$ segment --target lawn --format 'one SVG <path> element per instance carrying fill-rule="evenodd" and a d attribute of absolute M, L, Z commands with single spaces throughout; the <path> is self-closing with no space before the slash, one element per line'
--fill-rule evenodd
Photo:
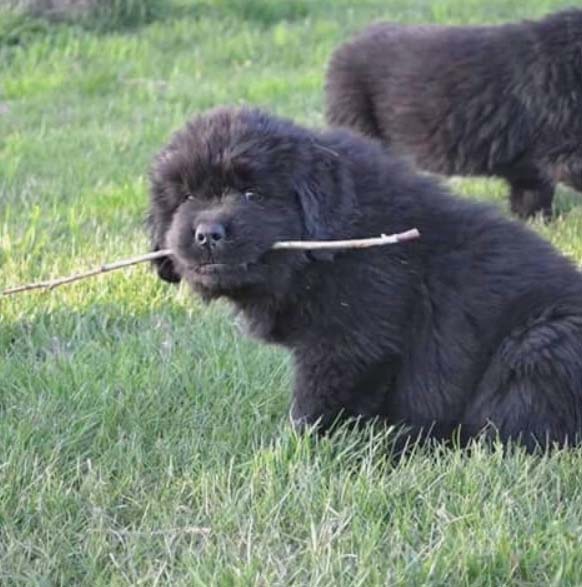
<path fill-rule="evenodd" d="M 573 451 L 535 457 L 476 446 L 469 456 L 453 450 L 421 450 L 396 467 L 386 456 L 386 438 L 374 432 L 341 435 L 317 444 L 293 434 L 287 418 L 291 376 L 286 354 L 240 337 L 224 304 L 205 307 L 184 289 L 162 284 L 143 266 L 44 293 L 0 299 L 0 586 L 250 585 L 363 586 L 569 586 L 582 585 L 582 454 Z M 106 27 L 53 24 L 0 12 L 0 287 L 63 274 L 148 250 L 143 225 L 147 200 L 147 169 L 151 157 L 190 114 L 221 103 L 254 103 L 312 125 L 322 125 L 322 74 L 331 49 L 351 32 L 378 17 L 410 22 L 480 23 L 538 16 L 574 2 L 551 0 L 272 0 L 167 0 L 149 22 Z M 562 187 L 556 204 L 562 215 L 549 226 L 533 226 L 573 259 L 582 262 L 582 200 Z M 505 209 L 505 185 L 495 181 L 454 179 L 452 188 L 467 197 L 494 200 Z"/>

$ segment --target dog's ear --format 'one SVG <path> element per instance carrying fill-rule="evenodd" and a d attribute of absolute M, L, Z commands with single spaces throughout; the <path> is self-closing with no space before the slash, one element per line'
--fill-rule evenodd
<path fill-rule="evenodd" d="M 174 262 L 171 257 L 165 256 L 153 260 L 152 262 L 156 269 L 158 276 L 163 280 L 172 283 L 179 283 L 181 280 L 181 276 L 176 270 Z M 158 246 L 154 251 L 161 250 Z"/>
<path fill-rule="evenodd" d="M 305 232 L 304 238 L 310 240 L 331 240 L 349 238 L 349 231 L 356 214 L 356 197 L 351 172 L 346 163 L 342 161 L 340 155 L 329 149 L 313 144 L 311 152 L 311 158 L 307 172 L 296 185 L 296 192 L 301 207 Z M 332 260 L 335 253 L 327 251 L 314 251 L 309 254 L 314 258 L 320 260 Z"/>
<path fill-rule="evenodd" d="M 146 225 L 150 234 L 152 252 L 156 252 L 164 248 L 159 244 L 163 241 L 169 225 L 169 219 L 162 219 L 163 214 L 157 206 L 153 204 L 147 217 L 146 221 Z M 168 256 L 164 256 L 151 261 L 153 267 L 155 268 L 158 275 L 162 280 L 172 283 L 177 283 L 181 281 L 181 276 L 176 267 L 173 259 Z"/>
<path fill-rule="evenodd" d="M 150 168 L 149 179 L 150 207 L 146 219 L 146 224 L 150 237 L 151 249 L 154 253 L 163 249 L 167 233 L 171 225 L 174 212 L 171 205 L 166 204 L 168 185 L 171 185 L 172 176 L 173 152 L 168 148 L 164 148 L 155 158 Z M 161 279 L 171 283 L 177 283 L 181 281 L 181 276 L 172 257 L 165 256 L 152 260 L 152 265 Z"/>

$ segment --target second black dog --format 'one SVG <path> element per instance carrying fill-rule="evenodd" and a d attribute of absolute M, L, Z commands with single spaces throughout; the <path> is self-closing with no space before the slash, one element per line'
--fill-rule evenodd
<path fill-rule="evenodd" d="M 582 9 L 551 15 L 544 20 L 499 26 L 463 27 L 441 26 L 406 26 L 390 23 L 372 26 L 337 50 L 331 60 L 327 77 L 327 119 L 330 124 L 348 127 L 383 140 L 397 152 L 411 157 L 419 167 L 440 174 L 500 176 L 511 185 L 511 210 L 521 217 L 528 217 L 540 211 L 550 216 L 556 180 L 563 181 L 582 192 Z"/>

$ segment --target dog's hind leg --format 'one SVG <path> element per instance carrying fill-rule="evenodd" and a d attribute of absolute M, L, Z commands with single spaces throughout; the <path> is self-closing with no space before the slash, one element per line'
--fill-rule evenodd
<path fill-rule="evenodd" d="M 346 127 L 369 137 L 387 140 L 381 129 L 376 115 L 374 103 L 367 84 L 363 78 L 361 70 L 352 53 L 344 48 L 340 48 L 331 60 L 327 76 L 325 88 L 326 104 L 325 112 L 326 122 L 331 126 Z"/>
<path fill-rule="evenodd" d="M 510 185 L 511 190 L 510 195 L 510 206 L 512 213 L 523 219 L 531 218 L 540 212 L 547 221 L 552 217 L 552 206 L 555 190 L 555 181 L 548 175 L 532 167 L 519 170 L 505 176 Z"/>
<path fill-rule="evenodd" d="M 497 437 L 504 442 L 517 441 L 531 451 L 538 446 L 546 448 L 556 445 L 575 444 L 582 440 L 582 316 L 566 316 L 548 321 L 541 321 L 508 337 L 492 360 L 479 385 L 474 399 L 465 411 L 461 426 L 465 435 L 474 436 L 485 430 L 487 435 Z"/>

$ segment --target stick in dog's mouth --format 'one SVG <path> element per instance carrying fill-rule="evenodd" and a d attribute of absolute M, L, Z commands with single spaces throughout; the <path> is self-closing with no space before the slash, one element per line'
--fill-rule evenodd
<path fill-rule="evenodd" d="M 421 232 L 414 228 L 404 232 L 388 235 L 383 234 L 379 237 L 332 241 L 280 241 L 273 244 L 272 249 L 277 250 L 326 250 L 359 249 L 402 243 L 419 238 Z M 3 297 L 38 289 L 51 290 L 59 286 L 88 278 L 105 273 L 164 257 L 171 256 L 175 253 L 170 249 L 165 249 L 143 255 L 103 265 L 97 268 L 81 273 L 55 279 L 22 285 L 6 289 L 2 293 Z"/>

